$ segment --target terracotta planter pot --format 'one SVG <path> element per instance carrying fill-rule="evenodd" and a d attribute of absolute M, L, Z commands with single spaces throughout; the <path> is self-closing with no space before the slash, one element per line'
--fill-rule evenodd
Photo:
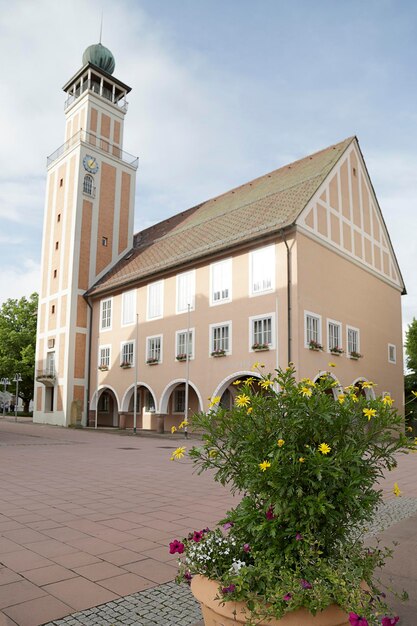
<path fill-rule="evenodd" d="M 223 605 L 215 598 L 218 594 L 219 584 L 202 576 L 196 575 L 191 582 L 191 590 L 195 598 L 199 601 L 203 615 L 205 626 L 235 626 L 239 624 L 244 625 L 249 615 L 245 603 L 229 601 Z M 258 626 L 349 626 L 348 615 L 336 605 L 332 605 L 323 611 L 314 616 L 303 608 L 287 614 L 280 619 L 275 619 L 257 622 Z"/>

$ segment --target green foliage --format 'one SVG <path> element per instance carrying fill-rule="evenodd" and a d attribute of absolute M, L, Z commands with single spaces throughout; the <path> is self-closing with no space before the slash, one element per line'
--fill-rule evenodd
<path fill-rule="evenodd" d="M 277 377 L 263 376 L 259 384 L 250 379 L 241 384 L 235 405 L 231 410 L 219 409 L 192 416 L 190 425 L 203 431 L 203 445 L 188 452 L 199 472 L 213 469 L 215 480 L 244 495 L 239 504 L 227 514 L 227 522 L 232 525 L 228 536 L 238 550 L 230 546 L 229 554 L 246 564 L 235 573 L 227 558 L 222 574 L 215 573 L 222 587 L 235 586 L 234 592 L 226 592 L 224 599 L 250 599 L 255 616 L 266 610 L 276 617 L 303 605 L 313 613 L 333 602 L 367 617 L 370 624 L 377 623 L 374 613 L 375 607 L 382 609 L 372 579 L 373 570 L 384 561 L 385 553 L 377 550 L 371 554 L 362 545 L 363 528 L 373 517 L 383 495 L 375 486 L 385 471 L 396 467 L 396 453 L 414 449 L 415 445 L 404 433 L 404 420 L 392 407 L 391 398 L 365 399 L 353 386 L 340 393 L 336 402 L 331 392 L 335 384 L 329 376 L 316 384 L 308 379 L 296 383 L 293 367 L 277 371 Z M 360 584 L 364 579 L 372 589 L 373 609 L 366 594 L 360 591 Z M 189 558 L 185 566 L 193 573 L 209 573 Z M 201 542 L 202 550 L 210 534 L 206 532 Z M 305 589 L 299 581 L 308 581 L 312 588 Z M 187 554 L 193 539 L 185 540 Z M 247 553 L 242 546 L 251 546 Z M 288 593 L 291 599 L 282 599 Z"/>
<path fill-rule="evenodd" d="M 19 395 L 23 400 L 26 412 L 33 396 L 37 317 L 38 295 L 34 293 L 28 298 L 24 297 L 19 300 L 9 299 L 0 307 L 0 376 L 9 378 L 11 384 L 7 389 L 13 393 L 16 385 L 11 381 L 16 373 L 20 373 L 23 381 L 19 383 Z"/>
<path fill-rule="evenodd" d="M 406 339 L 405 344 L 407 357 L 406 362 L 407 367 L 415 378 L 415 382 L 417 383 L 417 319 L 413 317 L 413 321 L 409 324 L 408 329 L 406 333 Z"/>

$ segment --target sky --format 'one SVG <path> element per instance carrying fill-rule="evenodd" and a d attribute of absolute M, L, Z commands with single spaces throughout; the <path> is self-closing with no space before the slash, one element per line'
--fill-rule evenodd
<path fill-rule="evenodd" d="M 116 62 L 115 76 L 132 87 L 125 124 L 124 149 L 139 157 L 135 219 L 136 231 L 292 161 L 353 135 L 358 137 L 409 294 L 403 297 L 404 328 L 417 314 L 417 77 L 417 3 L 405 0 L 116 0 L 71 0 L 0 0 L 0 304 L 8 298 L 19 298 L 40 289 L 40 257 L 46 176 L 46 157 L 64 142 L 64 84 L 81 67 L 84 48 L 99 40 L 100 22 L 103 13 L 102 43 L 113 52 Z"/>

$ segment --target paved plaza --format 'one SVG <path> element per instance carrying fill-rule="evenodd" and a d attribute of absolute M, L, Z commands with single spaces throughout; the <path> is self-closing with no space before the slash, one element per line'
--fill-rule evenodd
<path fill-rule="evenodd" d="M 180 538 L 192 530 L 213 525 L 235 501 L 230 493 L 212 480 L 208 472 L 197 477 L 187 459 L 175 464 L 169 460 L 171 452 L 185 441 L 169 436 L 151 436 L 64 429 L 5 419 L 0 421 L 0 625 L 37 626 L 48 623 L 70 626 L 88 625 L 105 626 L 115 624 L 182 626 L 194 624 L 201 619 L 198 608 L 186 587 L 178 587 L 171 583 L 176 573 L 176 557 L 169 554 L 167 546 L 171 538 Z M 394 558 L 384 571 L 383 578 L 397 589 L 407 588 L 411 600 L 404 606 L 394 599 L 393 604 L 403 626 L 415 626 L 417 622 L 417 455 L 399 456 L 399 466 L 381 483 L 387 500 L 370 532 L 374 533 L 380 525 L 388 528 L 381 535 L 384 542 L 399 541 Z M 396 480 L 404 495 L 395 499 L 391 489 Z"/>

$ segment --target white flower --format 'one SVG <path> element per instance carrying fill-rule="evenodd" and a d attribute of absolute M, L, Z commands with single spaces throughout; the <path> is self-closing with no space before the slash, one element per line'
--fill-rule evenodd
<path fill-rule="evenodd" d="M 241 568 L 245 566 L 245 563 L 242 561 L 238 560 L 233 562 L 232 565 L 229 570 L 230 573 L 238 574 Z"/>

